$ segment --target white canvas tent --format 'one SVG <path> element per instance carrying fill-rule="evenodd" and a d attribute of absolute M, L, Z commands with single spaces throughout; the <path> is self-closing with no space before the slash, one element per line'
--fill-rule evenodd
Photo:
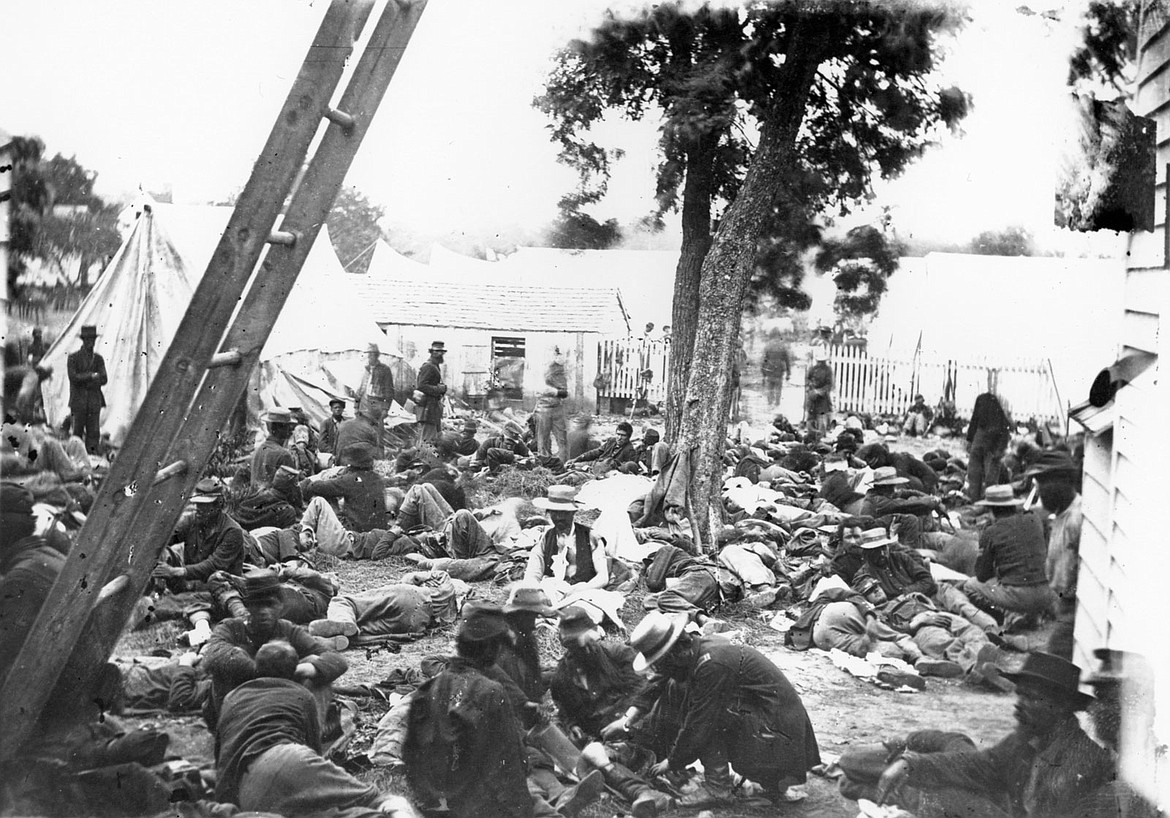
<path fill-rule="evenodd" d="M 110 382 L 105 391 L 108 406 L 102 415 L 102 428 L 120 443 L 178 325 L 232 212 L 228 207 L 158 205 L 150 202 L 148 211 L 140 203 L 128 237 L 47 356 L 55 374 L 45 385 L 46 412 L 50 421 L 59 423 L 68 413 L 68 387 L 64 356 L 79 348 L 79 331 L 82 324 L 96 324 L 99 332 L 97 351 L 105 356 Z M 262 353 L 259 382 L 253 386 L 253 407 L 301 405 L 311 417 L 321 420 L 328 414 L 328 400 L 357 388 L 361 376 L 363 351 L 371 341 L 385 347 L 387 341 L 344 273 L 332 248 L 327 229 L 323 226 Z"/>
<path fill-rule="evenodd" d="M 1077 401 L 1087 392 L 1095 370 L 1084 362 L 1112 359 L 1117 318 L 1122 309 L 1124 265 L 1121 260 L 998 256 L 932 253 L 923 258 L 905 258 L 894 274 L 868 331 L 869 355 L 913 356 L 917 349 L 922 357 L 967 362 L 985 359 L 992 363 L 1049 362 L 1063 404 Z"/>

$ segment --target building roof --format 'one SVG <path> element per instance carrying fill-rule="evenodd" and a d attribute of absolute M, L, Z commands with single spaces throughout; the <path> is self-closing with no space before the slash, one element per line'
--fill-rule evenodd
<path fill-rule="evenodd" d="M 509 331 L 582 332 L 609 334 L 628 332 L 628 322 L 617 288 L 580 286 L 569 287 L 537 286 L 492 282 L 422 280 L 374 275 L 348 275 L 354 287 L 381 326 L 386 324 Z"/>

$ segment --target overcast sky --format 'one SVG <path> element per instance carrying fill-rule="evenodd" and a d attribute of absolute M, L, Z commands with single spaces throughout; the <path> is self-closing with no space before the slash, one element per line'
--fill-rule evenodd
<path fill-rule="evenodd" d="M 6 2 L 5 80 L 0 86 L 0 127 L 16 134 L 39 134 L 51 153 L 75 154 L 81 163 L 99 172 L 99 191 L 110 196 L 170 185 L 178 202 L 196 203 L 222 199 L 242 186 L 325 10 L 323 0 L 205 0 L 177 3 L 100 0 Z M 554 49 L 600 19 L 603 0 L 511 0 L 503 4 L 471 0 L 432 0 L 347 180 L 387 208 L 389 218 L 432 233 L 535 230 L 555 216 L 555 201 L 574 184 L 572 173 L 557 165 L 542 115 L 530 107 Z M 946 77 L 973 94 L 975 107 L 959 139 L 949 137 L 900 180 L 880 187 L 880 204 L 891 205 L 900 234 L 960 242 L 984 229 L 1019 223 L 1041 236 L 1050 231 L 1056 149 L 1067 126 L 1066 61 L 1082 2 L 1071 0 L 1056 15 L 1024 14 L 1004 0 L 972 0 L 972 21 L 955 42 L 945 66 Z M 651 208 L 654 133 L 651 127 L 615 123 L 606 135 L 628 151 L 598 216 L 633 220 Z"/>

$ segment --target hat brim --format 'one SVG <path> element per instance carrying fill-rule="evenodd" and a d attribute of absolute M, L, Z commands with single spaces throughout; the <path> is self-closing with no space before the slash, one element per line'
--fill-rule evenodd
<path fill-rule="evenodd" d="M 667 639 L 660 648 L 648 656 L 639 651 L 634 659 L 632 665 L 634 671 L 640 674 L 645 672 L 664 656 L 676 642 L 686 626 L 686 622 L 682 616 L 673 616 L 671 620 L 671 629 Z"/>
<path fill-rule="evenodd" d="M 505 615 L 521 612 L 531 613 L 537 616 L 548 617 L 555 617 L 558 613 L 557 609 L 547 605 L 535 606 L 508 604 L 503 607 L 503 611 Z"/>
<path fill-rule="evenodd" d="M 898 540 L 893 538 L 888 538 L 882 540 L 859 544 L 859 548 L 862 550 L 871 550 L 883 547 L 887 547 L 898 543 Z"/>
<path fill-rule="evenodd" d="M 1023 679 L 1039 683 L 1047 689 L 1070 700 L 1081 709 L 1096 700 L 1095 696 L 1079 690 L 1069 690 L 1056 684 L 1046 676 L 1025 672 L 1011 672 L 1001 671 L 1000 675 L 1016 684 Z"/>
<path fill-rule="evenodd" d="M 584 506 L 577 501 L 569 501 L 553 500 L 546 497 L 541 497 L 533 499 L 532 503 L 535 507 L 547 510 L 578 511 Z"/>
<path fill-rule="evenodd" d="M 905 484 L 909 482 L 909 478 L 899 477 L 895 477 L 893 478 L 887 478 L 879 481 L 875 481 L 870 485 L 875 486 L 893 486 Z"/>
<path fill-rule="evenodd" d="M 1023 499 L 1015 498 L 1011 500 L 993 501 L 982 499 L 974 502 L 972 505 L 988 507 L 1005 507 L 1022 506 L 1025 502 Z"/>
<path fill-rule="evenodd" d="M 1032 467 L 1026 470 L 1023 476 L 1028 477 L 1034 477 L 1046 475 L 1063 475 L 1074 476 L 1081 471 L 1074 466 L 1051 466 L 1049 467 Z"/>
<path fill-rule="evenodd" d="M 190 502 L 196 504 L 211 504 L 223 500 L 223 495 L 197 495 L 190 498 Z"/>

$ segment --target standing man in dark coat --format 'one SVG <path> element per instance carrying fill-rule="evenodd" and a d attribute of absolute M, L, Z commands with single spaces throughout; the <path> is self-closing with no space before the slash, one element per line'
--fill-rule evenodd
<path fill-rule="evenodd" d="M 67 356 L 67 372 L 70 384 L 70 409 L 73 419 L 73 434 L 85 441 L 87 451 L 91 454 L 97 454 L 100 437 L 100 411 L 106 405 L 101 388 L 109 382 L 103 357 L 94 350 L 98 330 L 92 325 L 84 325 L 80 332 L 82 349 Z"/>
<path fill-rule="evenodd" d="M 1011 422 L 999 397 L 992 390 L 977 396 L 967 431 L 968 453 L 967 489 L 969 499 L 974 503 L 982 498 L 985 487 L 1000 482 L 1000 463 L 1010 439 Z"/>
<path fill-rule="evenodd" d="M 388 402 L 394 400 L 394 387 L 392 369 L 380 361 L 380 349 L 376 343 L 370 343 L 367 348 L 367 364 L 355 398 L 355 410 L 360 410 L 364 399 L 368 396 L 381 398 Z"/>
<path fill-rule="evenodd" d="M 761 367 L 768 402 L 770 407 L 779 407 L 781 401 L 782 387 L 785 382 L 790 380 L 791 370 L 791 355 L 787 343 L 774 330 L 766 344 Z"/>
<path fill-rule="evenodd" d="M 423 413 L 420 422 L 420 442 L 432 440 L 438 437 L 440 431 L 443 412 L 443 398 L 447 391 L 447 385 L 444 383 L 441 368 L 446 350 L 443 341 L 435 341 L 430 348 L 430 358 L 419 368 L 416 385 L 416 391 L 422 394 Z"/>
<path fill-rule="evenodd" d="M 834 386 L 833 372 L 827 361 L 827 353 L 824 346 L 814 347 L 814 365 L 807 370 L 805 388 L 806 392 L 805 405 L 808 428 L 818 431 L 825 431 L 828 427 L 829 417 L 832 411 L 832 393 Z"/>
<path fill-rule="evenodd" d="M 502 612 L 497 606 L 481 605 L 461 620 L 455 638 L 456 656 L 448 663 L 446 669 L 421 685 L 411 703 L 403 752 L 408 782 L 429 808 L 445 797 L 451 818 L 530 818 L 533 814 L 533 800 L 526 783 L 526 765 L 519 722 L 503 686 L 488 675 L 510 630 Z"/>
<path fill-rule="evenodd" d="M 702 760 L 705 784 L 678 801 L 682 807 L 732 803 L 735 799 L 729 764 L 740 774 L 762 785 L 765 795 L 779 802 L 789 786 L 805 783 L 807 771 L 821 762 L 813 728 L 799 695 L 778 667 L 755 649 L 718 638 L 697 637 L 684 632 L 686 618 L 650 611 L 634 630 L 629 643 L 638 653 L 633 666 L 639 673 L 653 666 L 661 676 L 618 723 L 605 728 L 607 737 L 621 732 L 653 706 L 652 720 L 664 725 L 673 721 L 678 728 L 672 740 L 661 742 L 669 753 L 650 770 L 653 775 L 682 771 L 696 759 Z M 666 693 L 672 684 L 686 691 L 682 702 Z M 678 712 L 667 712 L 673 706 Z"/>

